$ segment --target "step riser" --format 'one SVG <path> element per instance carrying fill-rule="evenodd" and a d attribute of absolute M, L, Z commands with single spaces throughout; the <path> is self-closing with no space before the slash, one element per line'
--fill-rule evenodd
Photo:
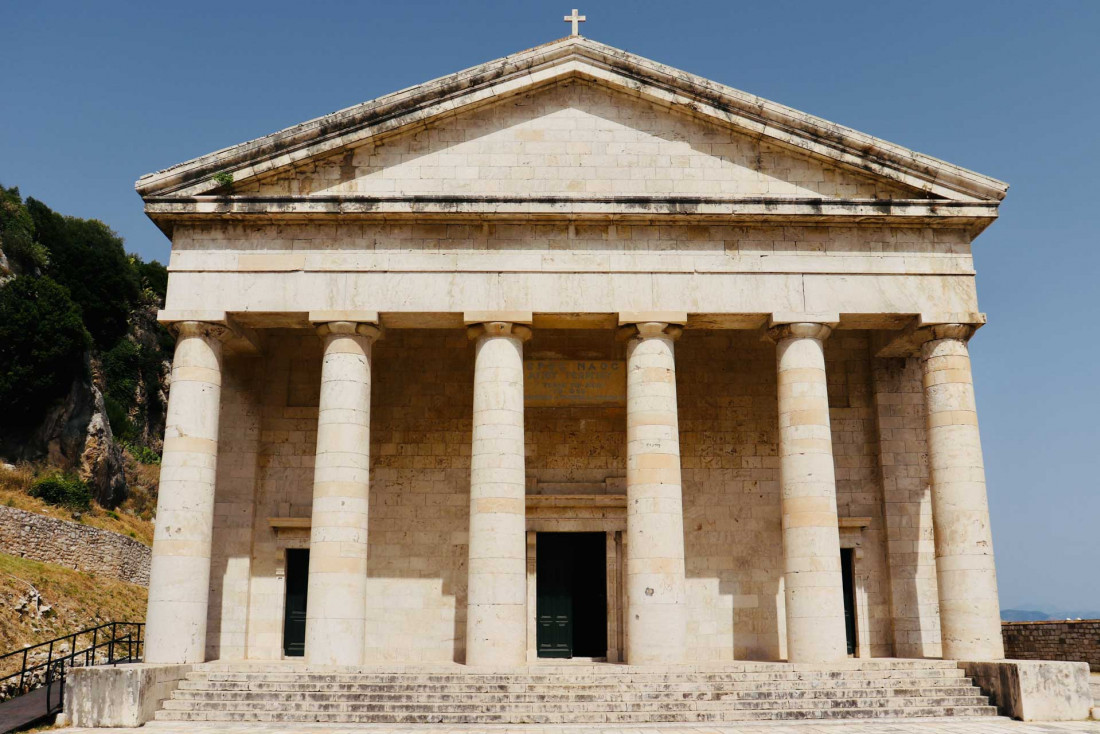
<path fill-rule="evenodd" d="M 946 708 L 924 707 L 904 710 L 898 709 L 864 710 L 854 709 L 811 711 L 678 712 L 673 714 L 635 713 L 579 715 L 477 716 L 362 714 L 330 714 L 320 718 L 312 714 L 243 714 L 235 712 L 205 713 L 159 711 L 156 717 L 157 721 L 182 721 L 286 723 L 381 724 L 420 724 L 487 725 L 491 724 L 532 725 L 617 723 L 625 724 L 725 722 L 742 721 L 889 719 L 940 717 L 991 717 L 996 715 L 996 710 L 990 707 Z"/>
<path fill-rule="evenodd" d="M 724 701 L 748 700 L 856 699 L 863 700 L 900 698 L 934 698 L 981 695 L 975 687 L 954 687 L 928 691 L 920 689 L 899 689 L 876 691 L 852 690 L 820 691 L 726 691 L 708 692 L 688 691 L 664 693 L 643 692 L 592 694 L 472 694 L 468 693 L 426 694 L 393 692 L 389 693 L 301 693 L 295 695 L 289 700 L 321 702 L 341 702 L 473 703 L 487 704 L 504 703 L 577 703 L 706 700 Z M 288 696 L 278 692 L 220 691 L 180 691 L 172 699 L 182 701 L 247 701 L 280 703 L 288 700 Z"/>
<path fill-rule="evenodd" d="M 780 702 L 775 701 L 703 702 L 679 702 L 639 703 L 505 704 L 493 706 L 491 714 L 539 714 L 585 712 L 649 712 L 662 713 L 706 711 L 771 710 L 794 710 L 876 708 L 957 707 L 981 706 L 982 701 L 979 696 L 922 700 L 893 700 L 873 701 L 835 700 Z M 392 704 L 327 703 L 306 702 L 279 706 L 279 711 L 317 714 L 347 713 L 467 714 L 476 716 L 488 713 L 483 706 L 472 704 L 442 703 L 438 704 Z M 181 701 L 166 701 L 165 710 L 236 712 L 245 713 L 270 711 L 272 707 L 261 703 L 233 702 L 226 704 L 210 703 L 201 707 L 181 706 Z"/>
<path fill-rule="evenodd" d="M 611 684 L 600 686 L 531 686 L 502 684 L 478 686 L 454 684 L 395 685 L 391 684 L 309 684 L 256 682 L 252 683 L 183 681 L 178 690 L 182 692 L 193 691 L 214 692 L 329 693 L 366 694 L 412 693 L 447 695 L 559 694 L 598 695 L 609 693 L 627 693 L 638 690 L 660 693 L 815 690 L 848 690 L 879 691 L 906 688 L 932 691 L 971 685 L 968 680 L 960 678 L 941 681 L 913 681 L 897 680 L 870 682 L 854 681 L 836 681 L 801 683 L 765 684 L 725 683 L 658 685 L 630 684 Z"/>
<path fill-rule="evenodd" d="M 531 676 L 520 673 L 479 673 L 440 675 L 376 675 L 349 673 L 297 672 L 291 671 L 267 672 L 189 672 L 186 679 L 232 682 L 266 681 L 277 682 L 357 682 L 364 681 L 401 684 L 420 683 L 475 683 L 479 684 L 520 683 L 537 687 L 539 683 L 557 687 L 564 682 L 597 684 L 616 682 L 672 683 L 676 682 L 695 683 L 714 681 L 737 681 L 752 682 L 828 680 L 952 679 L 965 677 L 965 673 L 957 668 L 938 668 L 929 670 L 893 670 L 889 671 L 869 670 L 818 672 L 756 672 L 666 673 L 624 673 L 620 675 L 584 676 L 567 673 L 557 676 Z"/>

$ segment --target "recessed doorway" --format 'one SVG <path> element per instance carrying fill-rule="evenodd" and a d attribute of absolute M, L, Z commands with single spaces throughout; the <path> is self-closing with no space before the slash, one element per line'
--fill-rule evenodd
<path fill-rule="evenodd" d="M 284 625 L 283 636 L 283 651 L 285 657 L 300 657 L 304 655 L 309 561 L 309 549 L 286 549 Z"/>
<path fill-rule="evenodd" d="M 536 538 L 536 655 L 541 658 L 605 657 L 607 653 L 607 542 L 605 532 L 538 532 Z"/>
<path fill-rule="evenodd" d="M 857 652 L 857 644 L 854 578 L 854 551 L 848 547 L 841 550 L 842 583 L 847 651 L 848 656 L 855 656 Z"/>

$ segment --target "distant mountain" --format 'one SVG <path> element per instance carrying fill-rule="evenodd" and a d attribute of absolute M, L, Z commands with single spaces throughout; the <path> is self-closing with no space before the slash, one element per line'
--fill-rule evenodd
<path fill-rule="evenodd" d="M 1001 615 L 1002 621 L 1007 621 L 1011 622 L 1020 621 L 1045 621 L 1051 618 L 1048 614 L 1038 611 L 1034 611 L 1014 609 L 1001 609 Z"/>
<path fill-rule="evenodd" d="M 1047 612 L 1041 611 L 1018 609 L 1001 609 L 1001 615 L 1002 621 L 1044 621 L 1074 619 L 1100 619 L 1100 611 L 1094 610 L 1069 610 L 1054 608 Z"/>

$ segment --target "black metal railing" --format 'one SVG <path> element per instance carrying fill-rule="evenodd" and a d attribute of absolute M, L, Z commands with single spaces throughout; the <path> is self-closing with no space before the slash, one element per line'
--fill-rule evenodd
<path fill-rule="evenodd" d="M 0 673 L 18 664 L 19 669 L 0 678 L 0 701 L 12 698 L 46 686 L 46 715 L 61 711 L 63 706 L 66 672 L 69 668 L 137 662 L 143 658 L 143 640 L 144 623 L 126 622 L 109 622 L 18 650 L 0 656 Z"/>

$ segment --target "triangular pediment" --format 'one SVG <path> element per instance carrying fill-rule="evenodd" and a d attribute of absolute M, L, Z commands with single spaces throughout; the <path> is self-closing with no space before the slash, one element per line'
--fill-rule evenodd
<path fill-rule="evenodd" d="M 146 202 L 164 204 L 213 199 L 229 203 L 272 197 L 376 200 L 395 197 L 556 197 L 568 200 L 597 197 L 688 198 L 709 202 L 775 198 L 808 201 L 924 200 L 995 206 L 1008 187 L 1001 182 L 832 123 L 580 37 L 571 37 L 448 76 L 145 176 L 136 185 Z"/>
<path fill-rule="evenodd" d="M 613 88 L 583 79 L 569 79 L 462 113 L 441 118 L 413 131 L 377 138 L 233 187 L 233 194 L 271 196 L 386 196 L 401 195 L 472 196 L 527 195 L 531 196 L 782 197 L 845 199 L 924 199 L 925 192 L 846 169 L 680 110 L 671 110 Z"/>

